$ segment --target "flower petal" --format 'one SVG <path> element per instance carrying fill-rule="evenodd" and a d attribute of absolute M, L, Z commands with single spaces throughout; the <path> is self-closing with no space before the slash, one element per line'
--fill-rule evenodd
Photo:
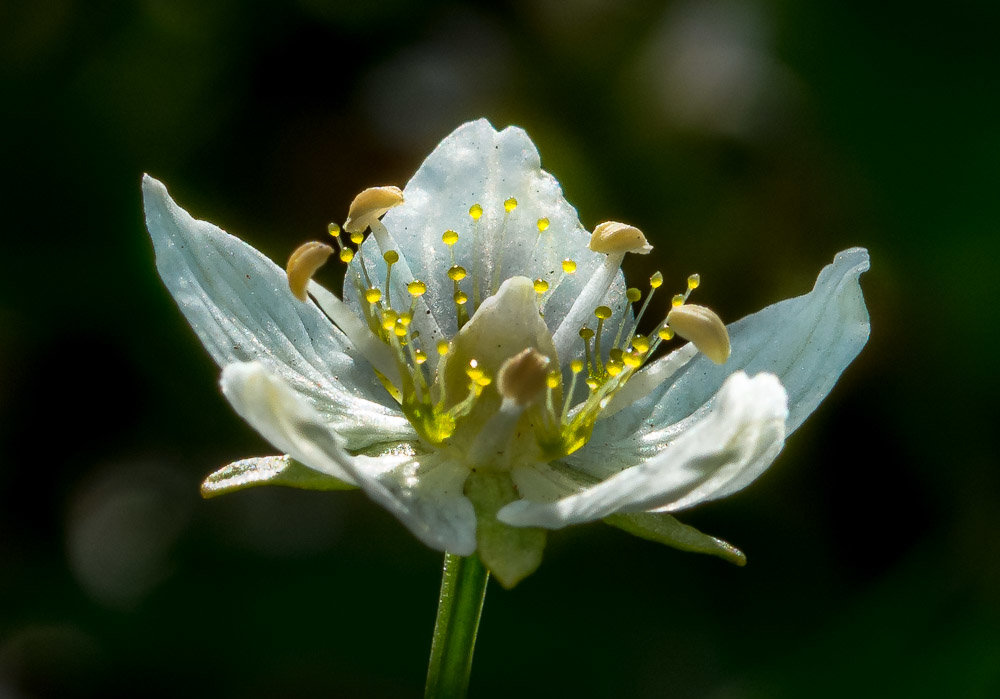
<path fill-rule="evenodd" d="M 452 283 L 446 273 L 451 264 L 449 249 L 441 240 L 445 230 L 458 231 L 460 238 L 454 249 L 457 263 L 465 267 L 471 276 L 461 283 L 470 298 L 470 314 L 474 309 L 473 274 L 480 276 L 481 300 L 511 275 L 546 279 L 552 290 L 544 308 L 546 323 L 554 331 L 592 274 L 600 267 L 606 257 L 588 250 L 589 235 L 579 223 L 575 209 L 565 200 L 558 182 L 541 168 L 537 150 L 524 131 L 513 126 L 498 132 L 484 118 L 459 127 L 436 147 L 404 189 L 404 203 L 388 212 L 382 222 L 395 240 L 413 275 L 427 283 L 427 292 L 423 297 L 441 329 L 450 337 L 457 329 Z M 362 257 L 373 280 L 385 279 L 385 266 L 373 236 L 368 237 L 351 268 L 357 276 Z M 626 304 L 624 279 L 619 272 L 603 302 L 616 313 L 610 323 L 617 323 Z M 350 273 L 344 289 L 344 298 L 361 309 Z M 563 276 L 560 262 L 567 257 L 577 261 L 576 274 Z M 475 225 L 469 214 L 470 206 L 479 203 L 484 214 Z M 507 213 L 503 202 L 512 197 L 518 201 L 515 209 Z M 405 299 L 405 290 L 393 288 L 392 296 Z M 548 219 L 548 227 L 540 234 L 538 220 Z"/>
<path fill-rule="evenodd" d="M 284 271 L 255 249 L 207 222 L 195 220 L 170 198 L 163 184 L 148 176 L 143 177 L 143 190 L 147 224 L 156 252 L 157 267 L 164 282 L 186 318 L 215 361 L 221 366 L 235 362 L 258 360 L 309 400 L 316 409 L 347 438 L 352 447 L 366 446 L 371 438 L 407 440 L 416 435 L 364 360 L 349 356 L 347 340 L 312 302 L 300 302 L 291 295 Z"/>
<path fill-rule="evenodd" d="M 788 434 L 797 429 L 834 386 L 838 378 L 866 343 L 871 328 L 858 277 L 869 268 L 868 252 L 860 247 L 841 252 L 820 272 L 812 292 L 776 303 L 728 326 L 733 353 L 727 363 L 718 366 L 699 354 L 687 362 L 688 345 L 657 361 L 633 378 L 608 407 L 609 417 L 596 423 L 591 441 L 567 461 L 603 477 L 611 469 L 625 468 L 648 458 L 687 426 L 689 416 L 702 410 L 728 375 L 737 370 L 775 373 L 781 381 L 789 397 Z"/>
<path fill-rule="evenodd" d="M 472 505 L 461 493 L 468 471 L 454 464 L 436 462 L 434 456 L 418 456 L 408 449 L 376 456 L 351 456 L 344 448 L 341 440 L 309 402 L 259 362 L 230 364 L 224 368 L 221 383 L 223 392 L 236 411 L 270 443 L 306 466 L 344 481 L 358 484 L 371 498 L 394 514 L 419 538 L 429 546 L 461 555 L 470 555 L 475 549 L 475 515 Z"/>
<path fill-rule="evenodd" d="M 498 515 L 499 520 L 515 526 L 537 526 L 553 529 L 606 517 L 615 513 L 647 510 L 675 511 L 713 499 L 735 483 L 747 484 L 765 469 L 779 453 L 784 441 L 784 423 L 787 416 L 787 398 L 776 376 L 762 373 L 752 379 L 739 372 L 727 379 L 707 414 L 654 457 L 578 493 L 547 504 L 520 500 L 505 507 Z"/>

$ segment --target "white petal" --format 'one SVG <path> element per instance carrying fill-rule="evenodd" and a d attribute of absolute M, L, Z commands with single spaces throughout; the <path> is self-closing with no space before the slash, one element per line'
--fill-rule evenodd
<path fill-rule="evenodd" d="M 552 529 L 602 518 L 617 512 L 631 512 L 644 510 L 675 511 L 718 497 L 750 482 L 772 462 L 782 447 L 787 406 L 785 393 L 775 376 L 763 373 L 751 379 L 741 372 L 730 377 L 722 387 L 710 412 L 658 455 L 639 465 L 625 470 L 592 487 L 549 504 L 520 500 L 505 507 L 497 516 L 501 521 L 517 526 L 538 526 Z"/>
<path fill-rule="evenodd" d="M 428 284 L 425 299 L 439 326 L 451 337 L 457 330 L 452 281 L 445 275 L 451 264 L 448 247 L 440 239 L 445 230 L 457 230 L 461 238 L 455 246 L 456 261 L 471 274 L 461 285 L 470 298 L 469 309 L 474 310 L 472 270 L 479 269 L 481 293 L 485 298 L 499 260 L 499 281 L 516 275 L 546 279 L 554 289 L 545 306 L 545 319 L 551 331 L 556 328 L 585 284 L 606 258 L 587 249 L 589 235 L 580 224 L 575 210 L 566 201 L 557 180 L 540 168 L 539 154 L 524 131 L 513 126 L 498 132 L 484 119 L 462 125 L 438 145 L 404 189 L 404 203 L 388 212 L 383 220 L 414 275 Z M 385 266 L 374 240 L 369 237 L 352 267 L 356 275 L 361 257 L 365 258 L 373 281 L 384 282 Z M 615 324 L 625 306 L 623 276 L 619 273 L 604 301 L 616 314 L 610 323 Z M 477 202 L 485 211 L 478 224 L 478 236 L 474 236 L 468 208 Z M 562 279 L 561 262 L 565 257 L 577 261 L 577 272 Z M 352 280 L 346 280 L 344 297 L 360 309 Z M 509 215 L 504 229 L 504 200 L 514 196 L 519 204 Z M 549 219 L 549 228 L 540 235 L 536 224 L 541 217 Z"/>
<path fill-rule="evenodd" d="M 231 364 L 224 368 L 221 384 L 223 392 L 236 411 L 271 444 L 306 466 L 359 486 L 374 500 L 394 514 L 419 538 L 430 547 L 468 556 L 475 550 L 475 516 L 472 505 L 462 494 L 462 483 L 469 472 L 453 464 L 436 461 L 434 456 L 423 457 L 410 453 L 391 453 L 376 457 L 352 456 L 344 448 L 340 439 L 305 399 L 258 362 Z"/>
<path fill-rule="evenodd" d="M 737 370 L 775 373 L 789 394 L 788 434 L 795 430 L 829 393 L 837 379 L 866 343 L 871 328 L 858 277 L 869 268 L 868 251 L 855 247 L 837 254 L 832 264 L 822 268 L 812 292 L 777 303 L 728 326 L 733 352 L 728 362 L 720 366 L 699 355 L 675 372 L 666 370 L 654 380 L 645 381 L 671 363 L 676 364 L 687 346 L 656 362 L 630 381 L 610 408 L 615 409 L 625 400 L 636 401 L 597 423 L 590 442 L 569 460 L 575 467 L 624 467 L 638 462 L 676 436 L 687 418 L 704 407 L 728 375 Z"/>
<path fill-rule="evenodd" d="M 215 361 L 221 366 L 235 362 L 258 360 L 311 401 L 324 417 L 351 438 L 352 446 L 376 432 L 382 441 L 412 439 L 413 431 L 383 387 L 377 381 L 368 363 L 347 354 L 348 341 L 313 303 L 297 301 L 289 291 L 285 272 L 256 250 L 208 222 L 195 220 L 170 198 L 163 184 L 145 175 L 143 187 L 147 224 L 156 252 L 156 263 L 162 279 L 187 319 Z"/>

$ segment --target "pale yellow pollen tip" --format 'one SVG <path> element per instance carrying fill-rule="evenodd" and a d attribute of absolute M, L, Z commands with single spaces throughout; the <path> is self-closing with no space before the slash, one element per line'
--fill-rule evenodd
<path fill-rule="evenodd" d="M 295 297 L 302 301 L 306 301 L 308 284 L 315 272 L 326 263 L 330 255 L 334 252 L 333 248 L 320 242 L 312 241 L 304 244 L 295 250 L 289 258 L 286 268 L 289 287 Z"/>
<path fill-rule="evenodd" d="M 600 224 L 594 229 L 588 247 L 595 252 L 606 254 L 629 253 L 648 254 L 652 249 L 642 232 L 634 226 L 618 222 L 608 221 Z"/>
<path fill-rule="evenodd" d="M 455 245 L 459 239 L 459 234 L 455 231 L 450 229 L 445 231 L 442 235 L 442 240 L 446 245 L 451 246 Z"/>
<path fill-rule="evenodd" d="M 563 271 L 567 274 L 572 274 L 576 272 L 577 268 L 577 264 L 573 259 L 568 258 L 563 260 L 562 265 Z"/>
<path fill-rule="evenodd" d="M 407 284 L 407 290 L 412 296 L 417 297 L 422 296 L 427 290 L 426 284 L 422 281 L 418 280 L 413 280 Z"/>
<path fill-rule="evenodd" d="M 516 198 L 510 197 L 504 201 L 504 208 L 507 213 L 511 212 L 518 207 L 518 202 Z"/>
<path fill-rule="evenodd" d="M 362 233 L 375 221 L 382 216 L 390 209 L 403 203 L 404 199 L 402 191 L 398 187 L 392 186 L 367 188 L 355 197 L 350 206 L 347 220 L 344 224 L 344 229 L 349 233 Z"/>
<path fill-rule="evenodd" d="M 516 355 L 507 359 L 502 365 L 496 377 L 497 389 L 503 398 L 508 398 L 523 406 L 530 404 L 547 385 L 549 358 L 532 348 L 527 348 Z"/>
<path fill-rule="evenodd" d="M 685 304 L 672 309 L 667 316 L 667 323 L 678 335 L 694 344 L 696 348 L 717 364 L 724 364 L 729 357 L 731 350 L 728 332 L 724 324 L 717 314 L 705 307 L 693 304 Z"/>
<path fill-rule="evenodd" d="M 547 217 L 543 217 L 538 219 L 536 224 L 539 232 L 543 232 L 547 230 L 550 226 L 550 222 Z"/>
<path fill-rule="evenodd" d="M 483 213 L 482 205 L 475 203 L 470 207 L 469 212 L 470 217 L 474 220 L 478 221 L 481 217 Z"/>

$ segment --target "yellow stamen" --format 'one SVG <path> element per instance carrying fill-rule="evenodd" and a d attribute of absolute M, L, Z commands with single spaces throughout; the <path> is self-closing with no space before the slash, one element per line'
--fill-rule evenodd
<path fill-rule="evenodd" d="M 545 231 L 550 227 L 550 222 L 548 218 L 544 217 L 538 219 L 536 224 L 537 228 L 540 233 Z"/>
<path fill-rule="evenodd" d="M 569 274 L 574 274 L 577 269 L 577 263 L 573 260 L 568 258 L 562 261 L 562 269 L 564 273 Z"/>
<path fill-rule="evenodd" d="M 511 197 L 504 201 L 504 208 L 507 213 L 509 213 L 516 209 L 518 205 L 517 198 Z"/>
<path fill-rule="evenodd" d="M 446 230 L 442 235 L 442 240 L 446 245 L 450 247 L 455 245 L 459 239 L 459 235 L 456 231 L 452 230 Z"/>

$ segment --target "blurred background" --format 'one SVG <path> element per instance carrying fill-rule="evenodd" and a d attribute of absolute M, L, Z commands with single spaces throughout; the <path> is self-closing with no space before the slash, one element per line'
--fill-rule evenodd
<path fill-rule="evenodd" d="M 183 207 L 236 233 L 280 263 L 299 242 L 322 236 L 361 188 L 406 181 L 442 136 L 472 117 L 525 127 L 587 227 L 610 217 L 640 225 L 659 250 L 625 270 L 639 280 L 659 265 L 668 280 L 701 272 L 700 299 L 730 321 L 784 297 L 804 293 L 836 251 L 858 244 L 870 247 L 874 269 L 862 278 L 874 327 L 870 344 L 764 478 L 734 497 L 692 511 L 683 519 L 744 549 L 747 568 L 659 547 L 598 524 L 553 534 L 541 569 L 513 591 L 490 588 L 472 680 L 472 696 L 671 697 L 1000 696 L 1000 473 L 994 444 L 998 373 L 987 355 L 996 344 L 1000 150 L 1000 11 L 995 3 L 584 0 L 323 2 L 8 0 L 0 3 L 0 199 L 3 203 L 0 290 L 0 696 L 405 697 L 421 693 L 439 582 L 440 559 L 362 495 L 264 489 L 201 502 L 197 487 L 206 473 L 234 459 L 273 451 L 221 399 L 216 369 L 157 278 L 141 212 L 139 181 L 144 170 L 164 180 Z"/>

